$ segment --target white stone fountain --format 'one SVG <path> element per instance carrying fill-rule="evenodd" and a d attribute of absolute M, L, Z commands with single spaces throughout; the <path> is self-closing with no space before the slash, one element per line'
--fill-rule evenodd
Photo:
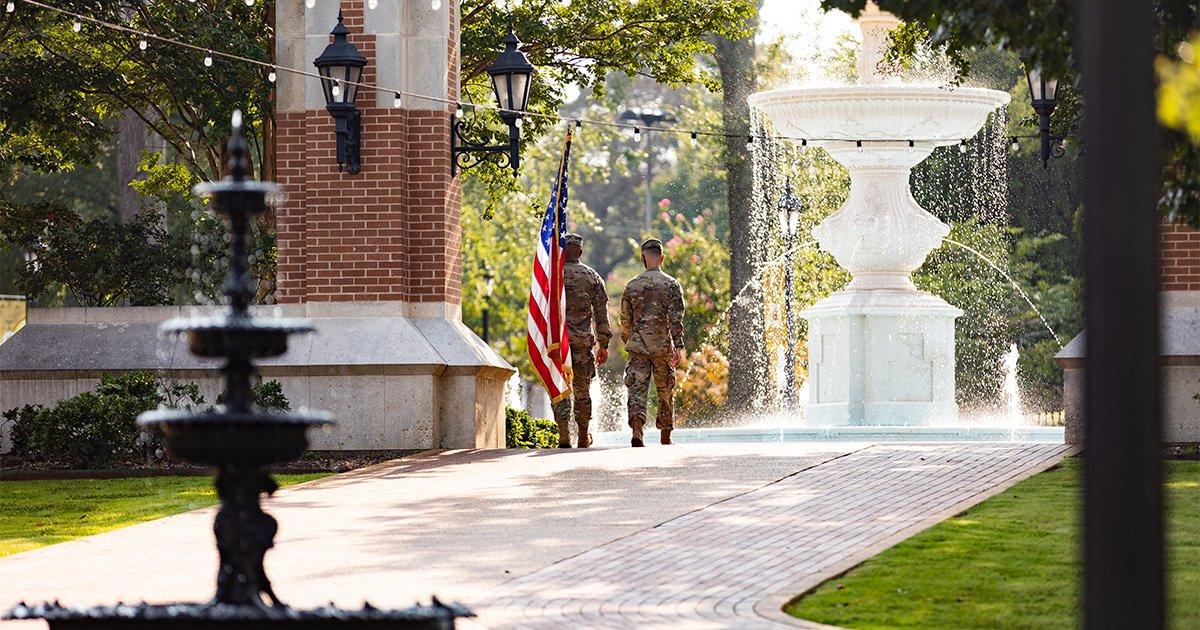
<path fill-rule="evenodd" d="M 806 420 L 810 426 L 951 424 L 956 418 L 954 321 L 963 312 L 938 296 L 917 289 L 909 277 L 941 243 L 951 228 L 918 205 L 909 188 L 910 171 L 938 146 L 957 144 L 976 135 L 990 112 L 1008 103 L 1009 93 L 990 89 L 907 85 L 885 76 L 877 69 L 887 45 L 887 35 L 900 21 L 869 3 L 858 22 L 864 39 L 858 62 L 857 86 L 792 88 L 755 93 L 749 97 L 750 106 L 770 117 L 781 136 L 808 139 L 808 146 L 820 146 L 850 171 L 851 187 L 846 205 L 812 230 L 821 247 L 854 276 L 847 286 L 802 313 L 808 321 L 809 374 Z"/>

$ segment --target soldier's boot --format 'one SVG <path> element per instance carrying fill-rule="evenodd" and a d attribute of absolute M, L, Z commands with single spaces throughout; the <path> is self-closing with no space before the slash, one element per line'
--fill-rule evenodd
<path fill-rule="evenodd" d="M 660 443 L 663 445 L 672 445 L 671 436 L 672 428 L 665 428 L 660 430 Z"/>
<path fill-rule="evenodd" d="M 643 436 L 643 424 L 631 422 L 631 427 L 633 431 L 631 442 L 631 447 L 644 447 Z"/>
<path fill-rule="evenodd" d="M 558 448 L 570 448 L 572 447 L 570 439 L 570 423 L 567 421 L 558 421 L 557 424 L 559 440 Z"/>
<path fill-rule="evenodd" d="M 592 435 L 589 429 L 589 423 L 585 422 L 577 422 L 578 444 L 578 448 L 587 448 L 591 446 L 593 442 Z"/>

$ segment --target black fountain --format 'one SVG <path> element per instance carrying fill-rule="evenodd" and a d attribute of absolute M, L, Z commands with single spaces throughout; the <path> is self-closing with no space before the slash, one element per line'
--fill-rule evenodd
<path fill-rule="evenodd" d="M 224 358 L 224 404 L 210 411 L 158 410 L 141 414 L 139 424 L 161 430 L 172 458 L 216 467 L 215 486 L 221 503 L 214 526 L 220 565 L 214 599 L 208 603 L 123 604 L 82 609 L 62 606 L 57 602 L 29 605 L 22 603 L 10 610 L 5 619 L 44 619 L 52 629 L 173 627 L 237 629 L 317 627 L 452 629 L 457 618 L 473 615 L 465 607 L 438 602 L 401 609 L 381 609 L 364 602 L 361 609 L 347 610 L 330 605 L 304 610 L 288 607 L 277 598 L 264 571 L 264 556 L 274 543 L 278 522 L 260 508 L 261 494 L 271 495 L 279 487 L 264 467 L 296 460 L 308 448 L 307 430 L 334 423 L 324 412 L 265 412 L 255 409 L 250 388 L 255 359 L 279 356 L 286 352 L 289 335 L 314 332 L 309 320 L 255 317 L 248 310 L 254 294 L 248 267 L 246 241 L 251 218 L 266 211 L 268 200 L 280 196 L 277 184 L 247 180 L 247 146 L 241 131 L 241 114 L 235 111 L 229 147 L 228 176 L 219 182 L 196 186 L 196 193 L 211 198 L 212 209 L 229 220 L 231 228 L 229 267 L 224 288 L 230 306 L 217 317 L 180 318 L 165 322 L 159 330 L 170 335 L 186 335 L 191 353 L 206 358 Z"/>

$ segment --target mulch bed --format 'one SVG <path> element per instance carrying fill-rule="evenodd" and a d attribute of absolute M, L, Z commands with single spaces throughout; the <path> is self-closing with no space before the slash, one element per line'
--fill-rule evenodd
<path fill-rule="evenodd" d="M 3 465 L 0 469 L 0 481 L 83 479 L 103 479 L 172 476 L 208 476 L 212 474 L 212 468 L 182 463 L 169 462 L 162 464 L 149 465 L 142 463 L 130 463 L 127 467 L 112 469 L 86 470 L 57 468 L 45 465 L 30 465 L 9 454 L 3 456 Z M 340 473 L 416 454 L 422 450 L 388 450 L 384 451 L 310 451 L 297 461 L 271 468 L 271 472 L 280 474 L 327 473 Z"/>

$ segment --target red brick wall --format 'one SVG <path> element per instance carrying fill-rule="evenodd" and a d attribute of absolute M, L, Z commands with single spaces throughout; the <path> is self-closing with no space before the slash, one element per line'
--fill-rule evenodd
<path fill-rule="evenodd" d="M 1200 291 L 1200 231 L 1184 225 L 1174 224 L 1166 224 L 1160 227 L 1160 277 L 1162 290 Z"/>
<path fill-rule="evenodd" d="M 338 171 L 333 120 L 324 109 L 276 114 L 277 177 L 287 196 L 277 211 L 278 253 L 277 300 L 282 303 L 297 302 L 398 300 L 460 303 L 461 241 L 460 210 L 461 191 L 458 181 L 450 178 L 450 105 L 438 110 L 415 110 L 375 107 L 375 93 L 362 89 L 356 99 L 362 112 L 361 172 L 353 175 Z M 344 5 L 344 22 L 351 31 L 350 40 L 370 60 L 364 72 L 364 83 L 374 82 L 374 38 L 363 34 L 362 2 Z M 447 46 L 451 52 L 450 93 L 456 93 L 457 44 L 452 37 Z"/>

